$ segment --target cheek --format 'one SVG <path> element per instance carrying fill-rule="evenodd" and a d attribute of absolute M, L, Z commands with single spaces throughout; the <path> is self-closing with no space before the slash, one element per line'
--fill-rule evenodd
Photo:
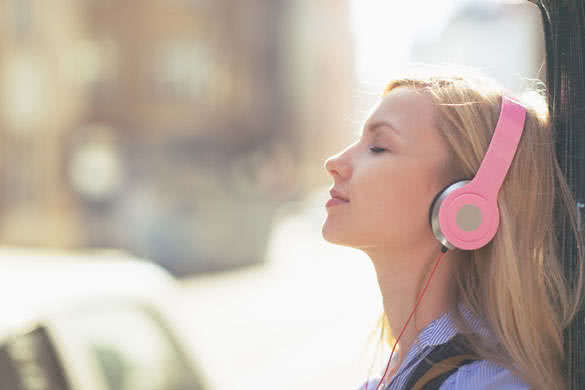
<path fill-rule="evenodd" d="M 427 187 L 422 178 L 412 174 L 408 174 L 404 171 L 390 172 L 386 171 L 377 176 L 375 180 L 367 180 L 367 183 L 356 183 L 360 186 L 355 196 L 355 203 L 353 204 L 354 218 L 360 230 L 366 231 L 370 234 L 395 237 L 402 234 L 415 234 L 419 232 L 425 223 L 428 224 L 428 201 L 429 195 L 425 193 Z"/>

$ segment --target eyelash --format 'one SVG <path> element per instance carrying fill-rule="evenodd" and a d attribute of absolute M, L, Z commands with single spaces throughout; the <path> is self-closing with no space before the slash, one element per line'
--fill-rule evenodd
<path fill-rule="evenodd" d="M 381 153 L 387 150 L 387 149 L 382 148 L 373 146 L 374 147 L 370 147 L 369 149 L 371 152 L 376 154 Z"/>

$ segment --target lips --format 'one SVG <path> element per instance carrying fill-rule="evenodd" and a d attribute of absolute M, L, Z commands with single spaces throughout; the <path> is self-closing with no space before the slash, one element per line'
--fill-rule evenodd
<path fill-rule="evenodd" d="M 341 192 L 335 189 L 331 189 L 333 190 L 330 190 L 330 194 L 333 199 L 335 199 L 346 202 L 349 202 L 349 198 L 346 196 Z"/>
<path fill-rule="evenodd" d="M 327 202 L 325 206 L 328 208 L 339 205 L 343 205 L 349 203 L 349 198 L 337 189 L 331 189 L 330 191 L 331 199 Z"/>

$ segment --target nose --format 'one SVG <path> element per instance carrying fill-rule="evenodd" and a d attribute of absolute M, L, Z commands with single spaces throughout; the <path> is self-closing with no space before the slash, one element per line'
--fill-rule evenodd
<path fill-rule="evenodd" d="M 351 172 L 351 163 L 348 155 L 346 150 L 328 158 L 325 162 L 324 167 L 329 173 L 329 174 L 335 178 L 346 178 L 350 176 Z"/>

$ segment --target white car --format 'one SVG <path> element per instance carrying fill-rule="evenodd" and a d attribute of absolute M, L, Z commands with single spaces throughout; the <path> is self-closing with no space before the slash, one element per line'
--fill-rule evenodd
<path fill-rule="evenodd" d="M 2 249 L 0 253 L 0 295 L 2 299 L 2 314 L 0 318 L 0 390 L 206 390 L 208 387 L 197 369 L 194 358 L 186 351 L 181 333 L 174 323 L 169 307 L 177 287 L 175 279 L 160 267 L 151 263 L 119 254 L 108 252 L 96 255 L 48 253 L 36 251 Z"/>

